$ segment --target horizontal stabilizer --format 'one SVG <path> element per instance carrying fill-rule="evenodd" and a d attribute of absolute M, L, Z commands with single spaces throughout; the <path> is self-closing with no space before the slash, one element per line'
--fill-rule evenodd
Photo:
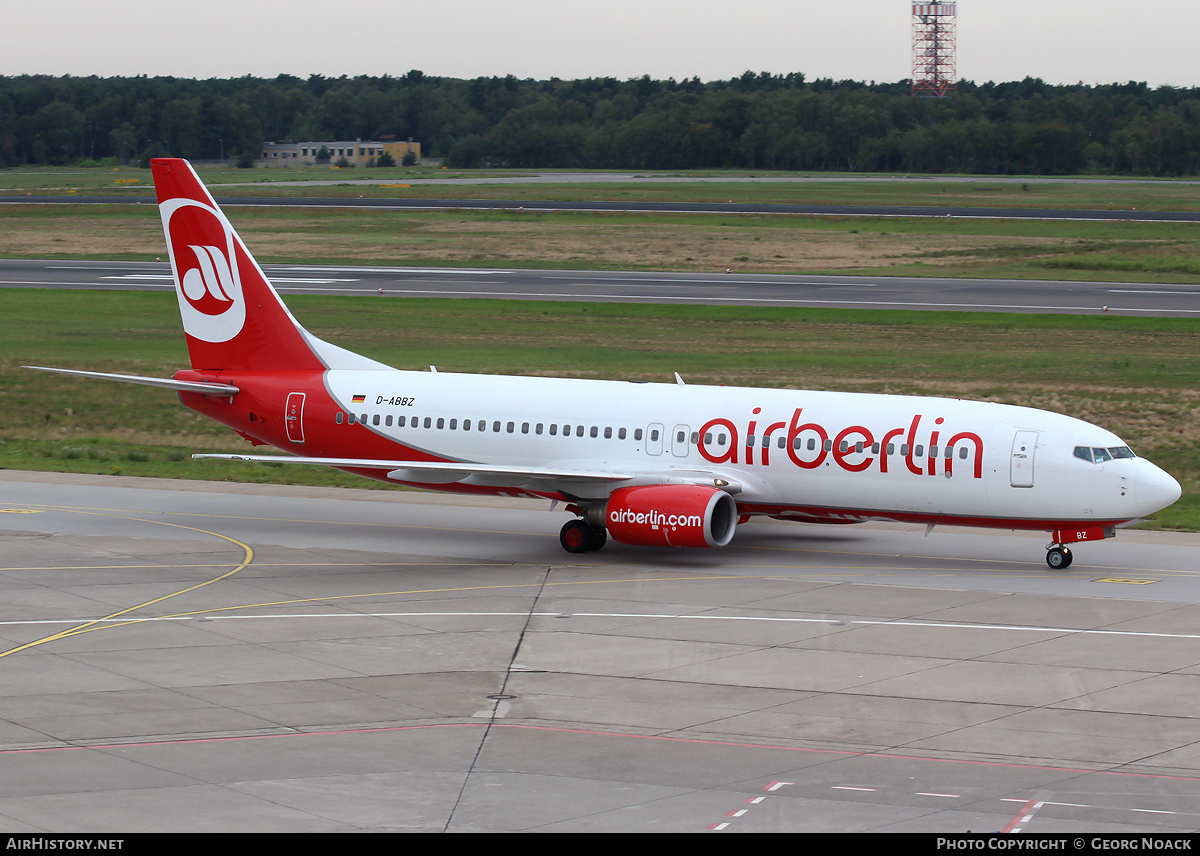
<path fill-rule="evenodd" d="M 66 375 L 151 386 L 181 391 L 228 396 L 233 396 L 239 392 L 239 388 L 233 385 L 213 383 L 182 381 L 169 378 L 155 378 L 118 374 L 33 366 L 22 366 L 22 368 Z"/>

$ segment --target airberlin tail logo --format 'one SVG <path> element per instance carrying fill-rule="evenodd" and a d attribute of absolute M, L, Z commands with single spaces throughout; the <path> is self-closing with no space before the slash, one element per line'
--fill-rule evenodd
<path fill-rule="evenodd" d="M 192 305 L 204 314 L 213 315 L 223 314 L 233 301 L 229 294 L 235 291 L 231 267 L 221 248 L 214 246 L 200 246 L 190 245 L 189 249 L 195 254 L 195 261 L 198 266 L 190 268 L 182 277 L 181 286 L 185 296 Z"/>
<path fill-rule="evenodd" d="M 210 343 L 232 341 L 244 327 L 246 311 L 238 262 L 239 245 L 231 227 L 215 210 L 205 203 L 186 198 L 176 198 L 163 202 L 161 207 L 177 288 L 177 295 L 185 330 L 189 335 Z"/>

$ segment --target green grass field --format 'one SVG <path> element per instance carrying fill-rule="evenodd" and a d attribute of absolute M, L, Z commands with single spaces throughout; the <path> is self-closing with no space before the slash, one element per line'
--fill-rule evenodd
<path fill-rule="evenodd" d="M 1108 427 L 1181 480 L 1186 494 L 1179 504 L 1159 514 L 1153 526 L 1200 528 L 1200 321 L 1143 318 L 754 308 L 323 297 L 289 297 L 292 311 L 317 335 L 400 368 L 456 371 L 670 381 L 675 370 L 693 383 L 928 394 L 999 401 L 1060 411 Z M 262 468 L 188 460 L 191 451 L 245 451 L 248 446 L 231 432 L 185 410 L 168 391 L 86 381 L 20 370 L 22 363 L 166 376 L 187 363 L 173 294 L 2 290 L 0 296 L 0 463 L 5 468 L 370 486 L 364 481 L 330 472 L 293 467 Z"/>
<path fill-rule="evenodd" d="M 553 268 L 808 273 L 1200 283 L 1200 224 L 937 218 L 836 217 L 436 211 L 416 212 L 265 207 L 236 209 L 238 229 L 264 261 Z M 642 201 L 709 201 L 1167 210 L 1200 211 L 1200 182 L 1133 179 L 1049 180 L 771 173 L 740 171 L 657 174 L 663 181 L 548 184 L 533 181 L 534 171 L 462 171 L 419 168 L 378 170 L 317 168 L 240 170 L 200 166 L 199 173 L 216 195 L 357 196 Z M 145 259 L 163 255 L 155 211 L 146 205 L 64 206 L 0 205 L 0 254 L 7 257 Z M 149 169 L 44 167 L 0 170 L 0 197 L 17 198 L 27 193 L 128 195 L 132 199 L 153 199 Z M 453 178 L 530 178 L 529 182 L 500 185 L 454 185 Z M 367 179 L 368 184 L 313 184 Z M 437 183 L 398 187 L 418 178 Z M 735 179 L 715 183 L 689 179 Z"/>
<path fill-rule="evenodd" d="M 944 276 L 1200 283 L 1200 224 L 919 218 L 803 217 L 787 215 L 707 215 L 432 211 L 415 212 L 298 208 L 245 207 L 233 215 L 240 233 L 261 261 L 365 264 L 655 270 Z M 0 256 L 30 258 L 150 259 L 164 255 L 161 227 L 152 205 L 0 205 Z"/>

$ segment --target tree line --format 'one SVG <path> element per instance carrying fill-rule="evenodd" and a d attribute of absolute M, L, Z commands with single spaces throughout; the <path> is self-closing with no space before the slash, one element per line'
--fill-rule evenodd
<path fill-rule="evenodd" d="M 723 81 L 592 78 L 572 81 L 484 77 L 468 80 L 429 76 L 414 70 L 403 76 L 234 78 L 201 80 L 164 77 L 0 77 L 0 164 L 130 163 L 166 155 L 202 160 L 239 158 L 247 165 L 264 141 L 413 139 L 422 143 L 424 152 L 460 167 L 651 169 L 730 168 L 941 173 L 1194 175 L 1200 167 L 1200 88 L 1150 87 L 1144 83 L 1052 85 L 1033 78 L 1007 83 L 959 83 L 957 94 L 941 99 L 912 97 L 907 81 L 879 84 L 749 72 Z"/>

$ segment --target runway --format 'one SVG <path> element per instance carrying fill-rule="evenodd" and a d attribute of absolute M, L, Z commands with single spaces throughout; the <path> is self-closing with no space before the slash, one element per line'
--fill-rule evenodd
<path fill-rule="evenodd" d="M 739 273 L 678 273 L 303 265 L 263 265 L 278 291 L 287 294 L 332 294 L 380 297 L 444 297 L 615 302 L 680 303 L 723 306 L 731 305 L 1098 314 L 1175 317 L 1200 317 L 1200 287 L 1194 285 L 933 278 L 743 274 Z M 0 259 L 0 287 L 170 291 L 173 287 L 168 262 L 106 262 Z"/>
<path fill-rule="evenodd" d="M 0 473 L 0 816 L 9 832 L 250 830 L 261 831 L 855 831 L 1188 832 L 1200 824 L 1200 746 L 1195 698 L 1200 687 L 1200 536 L 1122 531 L 1115 541 L 1079 545 L 1069 571 L 1048 572 L 1039 536 L 893 525 L 824 528 L 772 522 L 747 524 L 723 551 L 656 551 L 611 544 L 598 553 L 570 557 L 556 543 L 564 513 L 524 500 L 469 500 L 432 494 L 224 484 L 4 471 Z"/>

